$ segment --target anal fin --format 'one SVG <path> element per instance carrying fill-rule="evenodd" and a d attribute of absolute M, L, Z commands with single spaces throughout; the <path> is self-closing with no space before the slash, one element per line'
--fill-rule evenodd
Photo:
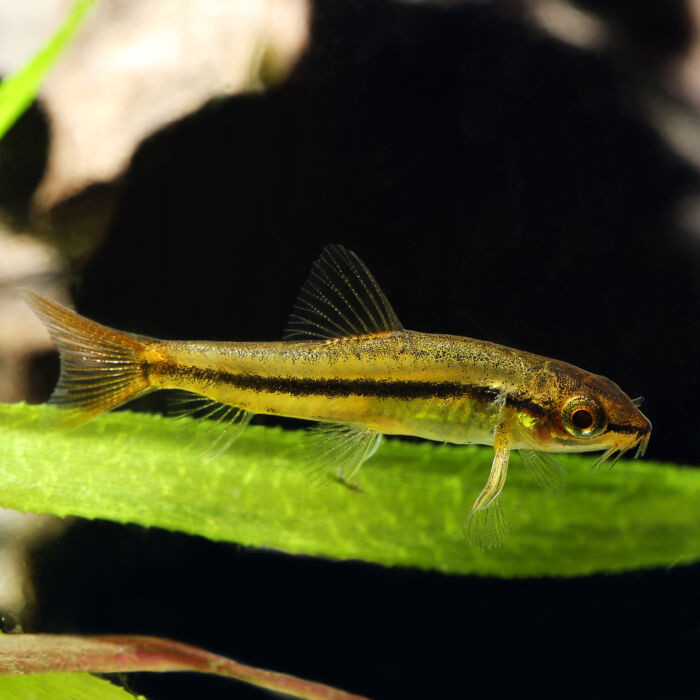
<path fill-rule="evenodd" d="M 359 470 L 363 463 L 373 456 L 382 440 L 382 434 L 376 431 L 364 427 L 345 424 L 327 423 L 320 423 L 309 430 L 310 445 L 309 450 L 309 467 L 315 471 L 331 471 L 334 478 L 350 488 L 359 488 L 352 480 Z"/>
<path fill-rule="evenodd" d="M 254 414 L 238 407 L 218 402 L 205 396 L 188 392 L 178 391 L 178 397 L 171 401 L 172 409 L 167 412 L 176 417 L 190 417 L 201 420 L 207 424 L 196 440 L 196 446 L 201 446 L 202 456 L 211 459 L 215 458 L 222 454 L 236 441 L 250 421 Z"/>

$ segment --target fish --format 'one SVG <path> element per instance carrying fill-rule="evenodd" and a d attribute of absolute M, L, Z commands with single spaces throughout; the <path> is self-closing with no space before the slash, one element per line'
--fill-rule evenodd
<path fill-rule="evenodd" d="M 226 425 L 226 448 L 233 443 L 256 413 L 314 421 L 315 460 L 334 473 L 336 479 L 353 488 L 358 470 L 377 451 L 384 435 L 412 436 L 445 443 L 493 445 L 494 454 L 489 475 L 468 516 L 467 538 L 482 549 L 501 545 L 507 532 L 501 498 L 512 451 L 519 451 L 525 466 L 542 487 L 561 491 L 564 473 L 551 454 L 603 450 L 594 467 L 614 463 L 636 446 L 635 458 L 645 455 L 652 425 L 639 408 L 642 399 L 630 399 L 614 381 L 558 360 L 473 338 L 405 330 L 372 273 L 355 253 L 338 244 L 325 246 L 299 293 L 282 340 L 271 342 L 162 340 L 106 327 L 34 292 L 24 289 L 25 300 L 46 326 L 60 354 L 60 377 L 49 402 L 62 407 L 61 424 L 75 427 L 152 390 L 183 389 L 198 408 Z"/>

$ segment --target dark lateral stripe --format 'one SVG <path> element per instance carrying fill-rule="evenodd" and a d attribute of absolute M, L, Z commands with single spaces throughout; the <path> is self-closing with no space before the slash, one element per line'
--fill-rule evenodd
<path fill-rule="evenodd" d="M 608 430 L 614 432 L 626 434 L 639 434 L 639 429 L 632 426 L 627 426 L 613 423 L 609 423 L 607 427 Z"/>
<path fill-rule="evenodd" d="M 219 369 L 207 369 L 189 365 L 187 366 L 159 363 L 151 366 L 152 371 L 163 374 L 186 376 L 191 379 L 205 383 L 221 383 L 244 390 L 271 393 L 280 393 L 296 396 L 325 396 L 331 398 L 355 396 L 369 396 L 377 398 L 420 399 L 438 398 L 442 399 L 466 397 L 477 400 L 492 401 L 497 397 L 499 392 L 496 388 L 458 382 L 438 382 L 403 380 L 379 380 L 359 378 L 355 379 L 325 378 L 269 377 L 229 372 Z M 507 405 L 528 410 L 541 415 L 546 411 L 529 399 L 517 399 L 508 396 L 506 400 Z"/>

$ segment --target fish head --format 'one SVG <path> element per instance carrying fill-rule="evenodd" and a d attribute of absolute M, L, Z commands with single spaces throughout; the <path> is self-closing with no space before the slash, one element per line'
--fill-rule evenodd
<path fill-rule="evenodd" d="M 628 450 L 637 447 L 636 457 L 643 456 L 649 441 L 652 425 L 639 408 L 642 399 L 631 399 L 617 384 L 603 376 L 588 373 L 572 366 L 566 366 L 562 363 L 554 372 L 547 404 L 539 421 L 533 424 L 529 436 L 530 442 L 535 449 L 557 452 L 572 452 L 606 450 L 594 466 L 597 467 L 614 455 L 610 467 Z"/>

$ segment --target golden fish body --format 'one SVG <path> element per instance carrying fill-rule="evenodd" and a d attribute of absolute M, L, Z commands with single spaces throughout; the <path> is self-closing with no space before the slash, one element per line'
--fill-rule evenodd
<path fill-rule="evenodd" d="M 531 448 L 555 452 L 582 451 L 611 446 L 628 436 L 646 436 L 650 423 L 614 382 L 562 362 L 495 344 L 463 337 L 405 331 L 394 331 L 322 341 L 288 341 L 264 343 L 230 343 L 153 341 L 145 351 L 153 387 L 184 389 L 251 412 L 358 425 L 386 434 L 408 435 L 457 444 L 474 443 L 492 445 L 495 423 L 505 418 L 511 437 L 511 449 Z M 582 439 L 566 431 L 560 417 L 567 401 L 573 397 L 599 403 L 608 417 L 608 429 L 595 438 Z"/>
<path fill-rule="evenodd" d="M 559 361 L 480 340 L 404 330 L 371 273 L 354 254 L 339 246 L 329 246 L 315 265 L 292 314 L 286 340 L 274 342 L 161 341 L 109 329 L 28 291 L 26 299 L 47 325 L 62 355 L 62 374 L 51 401 L 67 407 L 67 422 L 81 423 L 136 396 L 157 389 L 181 389 L 206 399 L 241 429 L 255 412 L 324 422 L 322 457 L 341 479 L 349 479 L 376 450 L 383 434 L 406 435 L 459 444 L 476 443 L 494 446 L 494 460 L 489 478 L 472 511 L 472 536 L 485 547 L 502 540 L 503 526 L 499 495 L 504 484 L 511 450 L 519 450 L 539 481 L 554 486 L 561 469 L 544 453 L 606 450 L 599 463 L 618 452 L 616 459 L 633 446 L 644 453 L 652 425 L 623 391 L 610 380 Z"/>

